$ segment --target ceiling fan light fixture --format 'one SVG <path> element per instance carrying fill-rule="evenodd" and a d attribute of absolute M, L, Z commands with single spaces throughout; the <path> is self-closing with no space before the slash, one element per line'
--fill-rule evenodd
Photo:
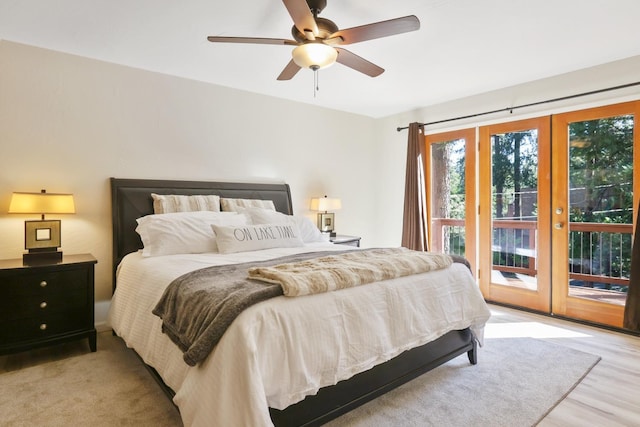
<path fill-rule="evenodd" d="M 294 48 L 292 53 L 293 61 L 302 68 L 319 69 L 325 68 L 335 63 L 338 55 L 336 49 L 321 42 L 308 42 Z"/>

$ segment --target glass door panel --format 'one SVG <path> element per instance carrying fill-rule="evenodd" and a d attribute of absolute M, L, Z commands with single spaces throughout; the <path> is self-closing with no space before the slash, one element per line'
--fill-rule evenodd
<path fill-rule="evenodd" d="M 548 234 L 544 232 L 549 222 L 549 193 L 550 189 L 549 170 L 549 118 L 541 118 L 484 127 L 480 129 L 480 163 L 482 167 L 480 175 L 480 187 L 481 207 L 480 215 L 481 227 L 481 288 L 487 299 L 548 312 L 550 304 L 550 287 L 549 275 L 550 255 Z"/>
<path fill-rule="evenodd" d="M 554 258 L 554 300 L 553 313 L 620 327 L 629 284 L 633 226 L 637 196 L 634 180 L 634 140 L 637 103 L 628 103 L 562 114 L 554 117 L 554 170 L 558 171 L 557 182 L 553 192 L 554 218 L 553 242 Z"/>
<path fill-rule="evenodd" d="M 430 250 L 438 252 L 460 255 L 466 257 L 472 265 L 472 271 L 475 271 L 476 262 L 475 255 L 476 235 L 475 206 L 475 128 L 458 131 L 428 135 L 424 138 L 427 145 L 427 191 L 430 245 Z"/>
<path fill-rule="evenodd" d="M 608 301 L 613 304 L 624 305 L 628 284 L 632 246 L 633 212 L 633 140 L 634 119 L 632 114 L 607 118 L 569 123 L 569 264 L 570 268 L 569 295 L 583 298 Z"/>
<path fill-rule="evenodd" d="M 492 281 L 507 286 L 519 287 L 537 291 L 537 271 L 536 267 L 538 226 L 537 221 L 538 192 L 537 171 L 538 133 L 536 128 L 521 131 L 491 134 L 492 162 L 491 214 L 492 218 Z"/>

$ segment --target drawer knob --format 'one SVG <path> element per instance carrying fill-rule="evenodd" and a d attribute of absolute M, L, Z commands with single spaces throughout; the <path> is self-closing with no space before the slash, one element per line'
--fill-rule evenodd
<path fill-rule="evenodd" d="M 44 280 L 40 282 L 40 287 L 44 287 L 43 288 L 47 286 L 49 284 Z"/>
<path fill-rule="evenodd" d="M 47 329 L 47 325 L 48 324 L 44 323 L 40 325 L 40 330 L 44 330 L 43 331 Z"/>
<path fill-rule="evenodd" d="M 47 307 L 47 302 L 44 302 L 44 301 L 40 303 L 40 308 L 43 309 Z"/>

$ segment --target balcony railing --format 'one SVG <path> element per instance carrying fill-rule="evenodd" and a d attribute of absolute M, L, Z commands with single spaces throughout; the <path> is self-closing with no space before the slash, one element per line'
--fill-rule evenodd
<path fill-rule="evenodd" d="M 569 225 L 569 280 L 574 285 L 624 291 L 629 284 L 629 279 L 633 228 L 631 224 L 616 224 L 572 222 Z M 494 220 L 492 249 L 493 253 L 493 269 L 504 272 L 537 276 L 536 259 L 537 221 Z M 465 249 L 465 228 L 463 219 L 437 218 L 432 223 L 434 249 L 453 254 L 464 255 Z"/>

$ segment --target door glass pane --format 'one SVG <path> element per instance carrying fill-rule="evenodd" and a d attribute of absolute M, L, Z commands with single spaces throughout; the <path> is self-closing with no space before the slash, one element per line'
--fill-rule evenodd
<path fill-rule="evenodd" d="M 569 228 L 569 295 L 614 304 L 624 305 L 628 288 L 632 244 L 633 204 L 633 139 L 634 119 L 633 115 L 620 116 L 573 123 L 569 124 L 569 193 L 570 197 Z"/>
<path fill-rule="evenodd" d="M 520 287 L 537 291 L 536 268 L 537 248 L 538 164 L 537 158 L 538 148 L 538 133 L 536 129 L 491 135 L 492 155 L 492 270 L 491 283 L 500 285 Z"/>
<path fill-rule="evenodd" d="M 431 207 L 432 243 L 434 251 L 465 256 L 465 248 L 466 244 L 465 231 L 465 139 L 458 139 L 441 143 L 431 144 L 431 195 Z"/>

